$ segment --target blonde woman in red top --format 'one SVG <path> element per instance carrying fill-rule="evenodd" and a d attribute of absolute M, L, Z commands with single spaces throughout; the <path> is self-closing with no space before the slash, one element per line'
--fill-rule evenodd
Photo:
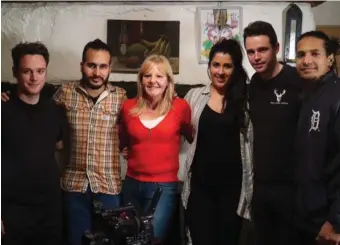
<path fill-rule="evenodd" d="M 127 147 L 128 151 L 128 168 L 123 187 L 123 197 L 124 203 L 132 203 L 143 213 L 147 212 L 152 198 L 158 186 L 163 190 L 154 213 L 153 223 L 155 240 L 162 243 L 166 237 L 176 207 L 178 192 L 178 179 L 180 139 L 183 134 L 189 142 L 193 141 L 193 129 L 191 125 L 191 111 L 187 102 L 183 99 L 177 98 L 175 94 L 173 73 L 169 62 L 164 56 L 158 55 L 152 55 L 146 58 L 139 71 L 137 84 L 138 90 L 136 98 L 127 100 L 123 105 L 121 113 L 120 142 L 121 149 Z"/>

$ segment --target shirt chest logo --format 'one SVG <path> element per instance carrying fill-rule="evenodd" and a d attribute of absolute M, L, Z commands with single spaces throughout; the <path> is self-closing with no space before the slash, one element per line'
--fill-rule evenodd
<path fill-rule="evenodd" d="M 320 131 L 319 127 L 320 121 L 320 115 L 321 117 L 320 111 L 316 111 L 312 110 L 312 114 L 313 113 L 311 117 L 311 126 L 309 130 L 309 132 L 313 131 L 318 132 Z"/>
<path fill-rule="evenodd" d="M 279 89 L 274 89 L 274 92 L 273 90 L 275 97 L 276 95 L 276 101 L 273 101 L 269 103 L 271 104 L 275 104 L 288 105 L 288 103 L 283 101 L 282 102 L 282 97 L 286 94 L 286 90 L 284 89 L 281 91 L 277 90 Z"/>

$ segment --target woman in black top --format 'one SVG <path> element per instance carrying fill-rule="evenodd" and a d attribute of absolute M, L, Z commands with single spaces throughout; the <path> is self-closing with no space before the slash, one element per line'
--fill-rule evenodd
<path fill-rule="evenodd" d="M 240 135 L 241 131 L 249 129 L 245 114 L 247 101 L 246 83 L 247 75 L 242 65 L 243 54 L 239 43 L 234 40 L 222 40 L 213 46 L 210 52 L 208 74 L 211 81 L 210 86 L 194 89 L 188 93 L 187 98 L 192 108 L 195 126 L 198 132 L 196 140 L 192 146 L 194 153 L 190 169 L 191 178 L 190 185 L 191 190 L 187 204 L 186 219 L 193 245 L 237 245 L 241 228 L 242 218 L 237 214 L 238 206 L 240 201 L 244 166 L 242 161 Z M 242 209 L 239 214 L 245 216 Z M 187 161 L 190 159 L 190 152 Z"/>

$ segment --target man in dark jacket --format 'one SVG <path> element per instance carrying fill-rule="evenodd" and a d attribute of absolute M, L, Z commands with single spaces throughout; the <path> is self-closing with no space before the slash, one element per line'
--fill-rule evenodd
<path fill-rule="evenodd" d="M 338 44 L 329 39 L 327 35 L 322 32 L 316 31 L 311 31 L 300 36 L 297 45 L 297 52 L 296 65 L 298 73 L 305 81 L 305 88 L 303 94 L 303 101 L 298 124 L 296 145 L 297 149 L 297 173 L 296 177 L 298 188 L 297 222 L 299 234 L 299 241 L 301 245 L 324 244 L 339 244 L 340 222 L 340 81 L 335 72 L 335 59 L 334 54 L 338 49 Z"/>

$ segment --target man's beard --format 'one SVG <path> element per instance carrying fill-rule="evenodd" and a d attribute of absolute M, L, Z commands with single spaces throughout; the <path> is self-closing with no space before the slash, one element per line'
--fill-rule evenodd
<path fill-rule="evenodd" d="M 82 81 L 84 82 L 85 86 L 91 89 L 96 90 L 101 88 L 107 84 L 109 79 L 109 75 L 104 79 L 103 80 L 103 84 L 101 85 L 96 85 L 91 83 L 90 80 L 93 79 L 98 78 L 103 79 L 100 77 L 87 77 L 83 72 L 82 75 Z"/>

